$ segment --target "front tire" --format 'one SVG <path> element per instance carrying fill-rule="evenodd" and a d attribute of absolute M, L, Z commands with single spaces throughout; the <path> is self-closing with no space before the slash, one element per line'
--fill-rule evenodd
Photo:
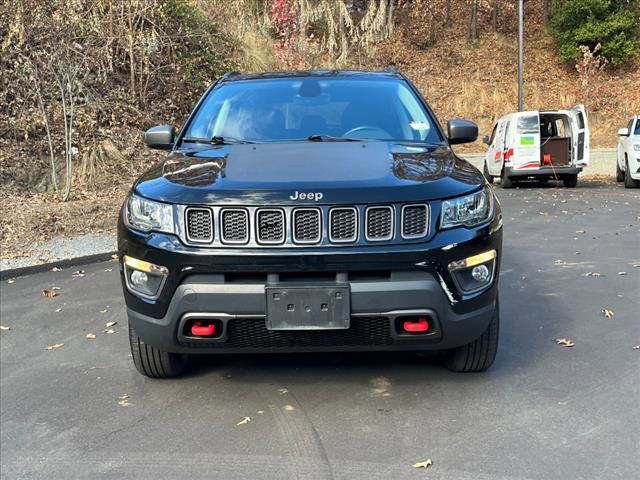
<path fill-rule="evenodd" d="M 442 352 L 442 359 L 445 366 L 451 371 L 464 373 L 485 371 L 492 365 L 495 359 L 498 347 L 499 333 L 499 304 L 496 300 L 496 306 L 489 324 L 484 333 L 476 340 L 466 345 Z"/>
<path fill-rule="evenodd" d="M 625 172 L 620 169 L 619 159 L 616 159 L 616 181 L 619 182 L 623 182 L 625 178 Z"/>
<path fill-rule="evenodd" d="M 625 163 L 625 169 L 624 184 L 625 188 L 636 188 L 640 187 L 640 180 L 635 180 L 631 177 L 629 164 L 627 159 Z"/>
<path fill-rule="evenodd" d="M 567 188 L 574 188 L 577 186 L 578 176 L 577 174 L 572 174 L 564 177 L 563 182 L 564 187 Z"/>
<path fill-rule="evenodd" d="M 503 169 L 501 176 L 501 188 L 508 189 L 512 188 L 514 187 L 514 183 L 511 177 L 507 176 L 505 170 Z"/>
<path fill-rule="evenodd" d="M 486 180 L 489 184 L 493 184 L 494 180 L 493 176 L 490 174 L 488 168 L 487 163 L 485 160 L 483 170 L 483 174 Z"/>
<path fill-rule="evenodd" d="M 167 352 L 160 350 L 145 343 L 136 333 L 130 324 L 129 326 L 129 338 L 132 356 L 134 365 L 139 372 L 144 375 L 151 378 L 167 378 L 180 376 L 185 369 L 187 362 L 186 356 L 174 353 Z"/>

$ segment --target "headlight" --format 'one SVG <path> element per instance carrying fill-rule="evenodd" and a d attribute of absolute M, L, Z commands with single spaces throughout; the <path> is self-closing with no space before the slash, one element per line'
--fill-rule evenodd
<path fill-rule="evenodd" d="M 466 226 L 471 227 L 482 223 L 490 217 L 492 213 L 492 193 L 487 188 L 470 195 L 449 200 L 442 201 L 441 223 L 440 224 L 441 229 L 451 228 L 459 226 Z"/>
<path fill-rule="evenodd" d="M 640 144 L 634 144 L 633 147 L 634 151 L 639 152 L 640 152 Z"/>
<path fill-rule="evenodd" d="M 174 233 L 173 210 L 171 205 L 161 203 L 148 200 L 132 194 L 127 201 L 124 221 L 129 227 L 146 232 L 153 230 L 168 233 Z"/>

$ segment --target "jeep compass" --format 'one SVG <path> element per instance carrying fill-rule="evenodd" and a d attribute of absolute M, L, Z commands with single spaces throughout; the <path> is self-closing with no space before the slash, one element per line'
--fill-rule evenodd
<path fill-rule="evenodd" d="M 166 124 L 149 129 L 143 138 L 147 147 L 168 150 L 168 156 L 137 179 L 124 203 L 119 219 L 118 247 L 133 363 L 142 374 L 152 377 L 179 376 L 191 355 L 224 353 L 425 350 L 438 350 L 445 365 L 454 371 L 473 372 L 488 369 L 496 356 L 499 326 L 498 281 L 502 240 L 502 218 L 499 204 L 480 171 L 454 154 L 450 145 L 475 141 L 478 126 L 467 120 L 449 120 L 445 132 L 412 82 L 391 68 L 385 72 L 315 71 L 225 75 L 206 91 L 179 133 Z"/>

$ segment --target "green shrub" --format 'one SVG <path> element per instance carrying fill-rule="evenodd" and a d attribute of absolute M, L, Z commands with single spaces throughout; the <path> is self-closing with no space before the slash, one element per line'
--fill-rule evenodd
<path fill-rule="evenodd" d="M 579 48 L 582 44 L 588 47 L 593 51 L 597 44 L 601 44 L 601 54 L 610 61 L 613 66 L 618 65 L 632 58 L 636 55 L 638 47 L 638 21 L 637 6 L 634 0 L 557 0 L 553 3 L 550 19 L 552 29 L 559 41 L 560 56 L 566 61 L 577 61 L 582 54 Z"/>

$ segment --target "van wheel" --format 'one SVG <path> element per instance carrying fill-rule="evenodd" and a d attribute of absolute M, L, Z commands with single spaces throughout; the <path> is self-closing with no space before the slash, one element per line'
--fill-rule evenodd
<path fill-rule="evenodd" d="M 630 172 L 629 164 L 627 159 L 625 163 L 625 167 L 624 184 L 625 188 L 636 188 L 640 187 L 640 180 L 635 180 L 631 177 Z"/>
<path fill-rule="evenodd" d="M 494 180 L 493 176 L 489 173 L 487 163 L 485 160 L 483 170 L 483 174 L 485 178 L 489 184 L 493 184 Z"/>
<path fill-rule="evenodd" d="M 570 174 L 572 175 L 568 175 L 563 178 L 563 184 L 565 188 L 575 188 L 577 185 L 578 175 L 576 174 Z"/>
<path fill-rule="evenodd" d="M 619 182 L 623 182 L 625 178 L 625 172 L 620 169 L 620 167 L 618 159 L 616 159 L 616 181 Z"/>
<path fill-rule="evenodd" d="M 513 188 L 514 184 L 513 179 L 512 181 L 511 177 L 507 176 L 504 170 L 503 170 L 500 179 L 501 177 L 501 187 L 506 189 Z"/>
<path fill-rule="evenodd" d="M 493 363 L 495 359 L 498 347 L 499 333 L 499 302 L 496 300 L 496 306 L 491 320 L 485 332 L 477 339 L 469 344 L 442 352 L 442 359 L 445 366 L 451 371 L 464 373 L 469 372 L 480 372 L 489 368 Z"/>
<path fill-rule="evenodd" d="M 134 365 L 139 372 L 147 377 L 156 378 L 163 378 L 176 377 L 182 374 L 187 364 L 187 356 L 179 354 L 166 352 L 146 344 L 136 333 L 133 328 L 129 324 L 129 338 L 132 356 Z"/>

